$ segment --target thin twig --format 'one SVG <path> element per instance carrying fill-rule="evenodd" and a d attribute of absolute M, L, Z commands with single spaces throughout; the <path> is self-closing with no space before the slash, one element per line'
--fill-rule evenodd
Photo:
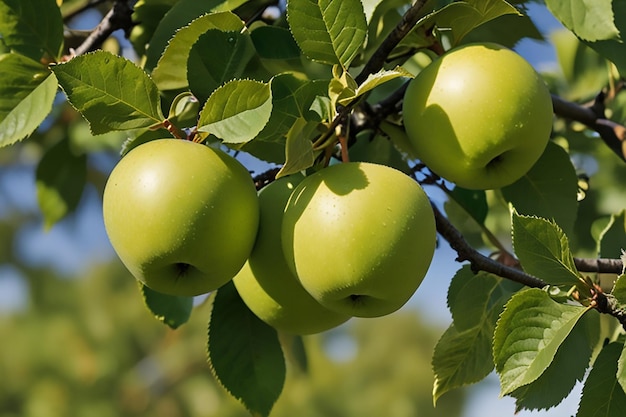
<path fill-rule="evenodd" d="M 410 31 L 419 19 L 421 11 L 427 0 L 417 0 L 403 16 L 401 20 L 391 33 L 387 36 L 365 65 L 355 80 L 359 84 L 363 83 L 370 74 L 374 74 L 382 68 L 389 54 Z M 361 102 L 361 96 L 346 105 L 339 108 L 335 117 L 327 128 L 326 132 L 318 139 L 318 143 L 326 143 L 329 138 L 335 133 L 335 130 L 340 124 L 345 122 L 354 108 Z"/>
<path fill-rule="evenodd" d="M 437 207 L 433 202 L 431 205 L 434 211 L 437 231 L 450 245 L 457 253 L 457 262 L 469 261 L 473 272 L 483 271 L 492 273 L 501 277 L 506 278 L 530 287 L 538 288 L 542 288 L 548 285 L 546 282 L 519 269 L 507 266 L 488 257 L 482 254 L 472 247 L 465 239 L 458 229 L 456 229 Z"/>
<path fill-rule="evenodd" d="M 431 202 L 435 217 L 437 231 L 450 245 L 457 253 L 457 262 L 469 261 L 473 272 L 483 271 L 492 273 L 500 277 L 534 288 L 542 288 L 549 284 L 542 280 L 519 269 L 507 266 L 480 253 L 467 242 L 459 231 L 448 220 L 435 205 Z M 610 315 L 616 318 L 626 330 L 626 312 L 612 294 L 606 294 L 599 288 L 592 288 L 591 306 L 601 313 Z M 594 272 L 601 272 L 621 273 L 623 266 L 621 260 L 607 259 L 588 260 L 576 259 L 576 265 L 583 268 L 594 269 Z"/>
<path fill-rule="evenodd" d="M 399 43 L 413 28 L 421 16 L 421 11 L 427 0 L 417 0 L 406 12 L 399 23 L 389 34 L 383 41 L 367 62 L 362 70 L 354 80 L 360 85 L 370 74 L 373 74 L 382 69 L 390 53 Z"/>
<path fill-rule="evenodd" d="M 621 259 L 599 258 L 594 259 L 582 258 L 574 258 L 576 269 L 581 272 L 594 273 L 622 274 L 624 270 L 624 266 Z"/>
<path fill-rule="evenodd" d="M 115 31 L 122 29 L 128 37 L 133 26 L 132 17 L 133 9 L 130 5 L 130 1 L 125 1 L 119 0 L 114 2 L 113 6 L 98 25 L 78 48 L 75 49 L 73 54 L 77 56 L 81 55 L 99 48 L 106 39 Z"/>
<path fill-rule="evenodd" d="M 552 96 L 553 109 L 555 114 L 564 118 L 577 121 L 597 132 L 608 147 L 623 160 L 626 161 L 626 127 L 620 124 L 604 118 L 604 94 L 600 92 L 592 106 L 586 107 L 563 99 L 555 95 Z"/>

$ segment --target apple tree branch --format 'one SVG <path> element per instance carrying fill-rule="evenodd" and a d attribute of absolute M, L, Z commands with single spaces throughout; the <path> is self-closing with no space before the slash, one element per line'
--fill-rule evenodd
<path fill-rule="evenodd" d="M 431 202 L 436 222 L 436 227 L 439 234 L 450 244 L 451 248 L 457 252 L 457 262 L 468 261 L 473 272 L 483 271 L 491 273 L 506 279 L 534 288 L 542 288 L 548 286 L 546 282 L 517 268 L 505 265 L 482 254 L 472 247 L 439 209 L 435 204 Z M 598 288 L 594 288 L 592 292 L 593 296 L 592 303 L 593 307 L 601 313 L 610 315 L 618 319 L 621 325 L 626 329 L 626 312 L 612 295 L 603 292 Z M 576 258 L 575 263 L 579 272 L 599 272 L 621 274 L 625 268 L 621 259 L 588 259 Z"/>
<path fill-rule="evenodd" d="M 605 94 L 602 92 L 596 96 L 595 101 L 591 106 L 587 107 L 571 102 L 567 101 L 560 97 L 552 95 L 553 108 L 555 114 L 566 119 L 577 121 L 597 132 L 608 147 L 619 157 L 626 162 L 626 127 L 620 124 L 605 118 L 604 113 L 604 102 Z"/>
<path fill-rule="evenodd" d="M 81 55 L 99 48 L 106 39 L 114 32 L 121 29 L 128 36 L 134 24 L 132 20 L 133 9 L 132 4 L 133 0 L 116 0 L 112 7 L 102 20 L 79 46 L 74 50 L 73 55 Z"/>

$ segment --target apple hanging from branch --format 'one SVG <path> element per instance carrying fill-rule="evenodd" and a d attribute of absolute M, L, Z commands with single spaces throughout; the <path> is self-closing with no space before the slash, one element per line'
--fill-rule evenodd
<path fill-rule="evenodd" d="M 553 112 L 550 93 L 544 82 L 531 65 L 515 52 L 502 46 L 490 43 L 465 45 L 449 51 L 431 63 L 411 81 L 404 96 L 403 107 L 404 125 L 417 157 L 438 175 L 462 187 L 470 189 L 490 189 L 499 188 L 513 183 L 529 171 L 545 149 L 551 133 Z"/>
<path fill-rule="evenodd" d="M 259 318 L 278 330 L 292 334 L 312 334 L 331 329 L 348 320 L 350 316 L 329 310 L 318 303 L 302 286 L 295 275 L 290 270 L 285 260 L 281 245 L 281 232 L 284 209 L 291 194 L 297 185 L 305 178 L 301 174 L 296 174 L 287 177 L 283 177 L 264 187 L 259 193 L 260 211 L 259 229 L 254 247 L 248 261 L 233 280 L 234 284 L 244 302 Z"/>
<path fill-rule="evenodd" d="M 369 163 L 349 162 L 327 167 L 305 178 L 294 190 L 285 209 L 282 227 L 282 243 L 287 263 L 304 287 L 319 303 L 332 310 L 348 315 L 360 317 L 376 317 L 392 313 L 404 305 L 420 285 L 428 269 L 434 253 L 436 238 L 434 215 L 428 198 L 418 183 L 402 172 L 386 166 Z"/>
<path fill-rule="evenodd" d="M 130 151 L 114 168 L 107 182 L 103 197 L 103 213 L 106 230 L 113 247 L 124 264 L 135 277 L 153 290 L 166 294 L 184 296 L 200 295 L 216 289 L 234 277 L 244 264 L 250 253 L 257 233 L 259 214 L 258 197 L 250 174 L 238 161 L 222 151 L 185 140 L 161 139 L 145 143 Z"/>

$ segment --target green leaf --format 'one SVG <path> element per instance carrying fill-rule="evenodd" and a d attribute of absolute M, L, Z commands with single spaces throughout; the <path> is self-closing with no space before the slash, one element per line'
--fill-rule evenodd
<path fill-rule="evenodd" d="M 506 201 L 511 202 L 517 213 L 536 216 L 552 220 L 567 232 L 572 232 L 577 215 L 578 201 L 577 203 L 578 178 L 575 170 L 566 151 L 550 141 L 543 154 L 534 166 L 521 179 L 510 185 L 502 188 L 502 194 Z"/>
<path fill-rule="evenodd" d="M 187 63 L 192 47 L 201 35 L 212 29 L 218 29 L 224 31 L 242 31 L 244 24 L 239 17 L 229 12 L 216 13 L 210 14 L 199 17 L 188 25 L 178 30 L 167 46 L 152 73 L 152 77 L 155 83 L 160 90 L 176 90 L 186 88 L 189 84 L 187 78 Z M 210 54 L 205 54 L 213 57 L 218 56 L 213 52 Z"/>
<path fill-rule="evenodd" d="M 314 122 L 308 122 L 300 117 L 293 125 L 287 135 L 285 150 L 285 162 L 276 176 L 276 179 L 285 176 L 302 171 L 312 166 L 315 160 L 315 153 L 311 139 L 317 134 L 317 129 L 318 123 Z"/>
<path fill-rule="evenodd" d="M 552 11 L 564 24 L 570 30 L 588 46 L 607 59 L 613 62 L 617 67 L 622 76 L 626 75 L 626 45 L 623 40 L 626 35 L 626 2 L 617 0 L 601 0 L 594 2 L 583 0 L 577 0 L 573 2 L 562 0 L 553 0 L 547 3 L 550 8 L 556 8 Z"/>
<path fill-rule="evenodd" d="M 546 0 L 546 5 L 553 15 L 566 27 L 573 32 L 580 38 L 587 41 L 593 41 L 613 39 L 618 39 L 620 35 L 619 31 L 614 23 L 614 16 L 612 4 L 620 1 L 604 0 Z"/>
<path fill-rule="evenodd" d="M 176 4 L 178 0 L 138 0 L 133 7 L 132 21 L 134 25 L 130 34 L 129 39 L 138 55 L 145 55 L 146 49 L 156 28 L 166 13 Z"/>
<path fill-rule="evenodd" d="M 538 379 L 529 384 L 515 390 L 510 395 L 516 399 L 516 412 L 524 409 L 537 410 L 550 408 L 557 405 L 570 394 L 576 383 L 582 380 L 590 363 L 592 351 L 599 339 L 600 316 L 597 312 L 591 310 L 580 319 L 557 351 L 551 364 Z"/>
<path fill-rule="evenodd" d="M 406 160 L 414 160 L 418 158 L 414 154 L 413 147 L 410 140 L 403 127 L 390 120 L 382 120 L 378 127 L 378 133 L 390 140 Z"/>
<path fill-rule="evenodd" d="M 167 118 L 170 122 L 176 126 L 183 127 L 190 127 L 196 125 L 199 111 L 200 104 L 196 97 L 189 91 L 186 91 L 177 95 L 172 102 Z"/>
<path fill-rule="evenodd" d="M 187 322 L 193 309 L 193 297 L 173 296 L 157 292 L 139 282 L 140 290 L 147 308 L 152 312 L 156 319 L 173 329 L 175 329 Z"/>
<path fill-rule="evenodd" d="M 328 82 L 324 80 L 309 81 L 292 74 L 286 73 L 275 76 L 271 81 L 272 97 L 272 113 L 267 124 L 254 140 L 246 143 L 241 149 L 263 160 L 280 164 L 285 163 L 285 149 L 286 137 L 289 131 L 299 117 L 308 121 L 319 121 L 319 116 L 310 109 L 316 98 L 327 93 Z"/>
<path fill-rule="evenodd" d="M 448 291 L 448 305 L 452 314 L 453 322 L 436 345 L 432 363 L 435 376 L 433 395 L 435 403 L 443 394 L 453 389 L 480 381 L 488 375 L 493 369 L 492 342 L 496 321 L 506 302 L 520 286 L 509 282 L 494 275 L 482 272 L 474 275 L 469 266 L 465 266 L 455 274 Z"/>
<path fill-rule="evenodd" d="M 210 97 L 199 115 L 198 130 L 210 133 L 220 138 L 226 143 L 243 143 L 254 139 L 265 126 L 269 120 L 272 110 L 272 97 L 270 84 L 249 80 L 234 80 L 217 89 Z"/>
<path fill-rule="evenodd" d="M 304 343 L 303 336 L 284 333 L 279 333 L 279 338 L 286 359 L 290 364 L 294 365 L 297 370 L 304 373 L 309 373 L 309 361 L 306 350 L 306 347 Z"/>
<path fill-rule="evenodd" d="M 467 0 L 465 1 L 479 11 L 482 17 L 480 24 L 485 23 L 491 20 L 504 15 L 511 14 L 521 15 L 521 13 L 513 6 L 504 0 Z"/>
<path fill-rule="evenodd" d="M 550 33 L 550 40 L 556 50 L 559 66 L 567 84 L 567 89 L 561 93 L 564 98 L 573 101 L 584 101 L 593 99 L 597 94 L 609 81 L 609 74 L 606 59 L 593 49 L 581 41 L 571 32 L 564 28 Z"/>
<path fill-rule="evenodd" d="M 486 197 L 486 194 L 484 190 L 470 190 L 457 186 L 449 193 L 450 198 L 462 207 L 477 223 L 481 225 L 485 222 L 489 209 Z"/>
<path fill-rule="evenodd" d="M 607 345 L 603 348 L 596 359 L 592 368 L 584 384 L 578 411 L 576 417 L 621 417 L 626 415 L 626 395 L 616 376 L 618 369 L 618 361 L 622 354 L 624 348 L 623 343 L 614 342 Z"/>
<path fill-rule="evenodd" d="M 624 346 L 618 360 L 618 364 L 617 373 L 616 372 L 618 382 L 622 388 L 623 391 L 626 391 L 626 346 Z"/>
<path fill-rule="evenodd" d="M 356 142 L 349 147 L 349 160 L 355 162 L 369 162 L 392 167 L 409 174 L 412 172 L 407 162 L 391 141 L 385 136 L 368 131 L 364 131 L 357 135 Z"/>
<path fill-rule="evenodd" d="M 460 43 L 461 39 L 475 28 L 491 20 L 503 15 L 510 14 L 520 14 L 519 11 L 504 0 L 468 0 L 451 3 L 437 10 L 421 19 L 416 25 L 414 31 L 418 31 L 421 29 L 435 27 L 441 32 L 450 38 L 450 42 L 453 47 Z"/>
<path fill-rule="evenodd" d="M 465 265 L 455 274 L 450 285 L 447 296 L 447 302 L 455 325 L 462 331 L 479 325 L 488 317 L 493 317 L 495 326 L 495 320 L 511 295 L 521 289 L 521 285 L 507 281 L 495 275 L 483 272 L 473 273 L 469 265 Z"/>
<path fill-rule="evenodd" d="M 515 294 L 506 305 L 504 310 L 497 323 L 494 336 L 493 351 L 495 366 L 500 378 L 501 388 L 501 395 L 506 395 L 538 379 L 551 364 L 559 348 L 570 333 L 578 321 L 588 309 L 576 305 L 560 304 L 552 300 L 546 291 L 532 288 Z"/>
<path fill-rule="evenodd" d="M 453 324 L 446 330 L 438 342 L 435 348 L 432 362 L 435 378 L 433 389 L 433 401 L 436 403 L 442 395 L 454 389 L 480 381 L 490 374 L 494 367 L 491 351 L 491 346 L 494 328 L 493 323 L 484 322 L 482 326 L 477 326 L 461 331 Z"/>
<path fill-rule="evenodd" d="M 512 215 L 513 241 L 515 251 L 525 271 L 542 279 L 546 282 L 553 285 L 572 286 L 580 284 L 579 275 L 574 262 L 567 237 L 558 225 L 545 219 L 519 215 L 514 211 Z"/>
<path fill-rule="evenodd" d="M 201 35 L 191 49 L 187 69 L 187 76 L 191 90 L 200 102 L 205 102 L 214 90 L 226 82 L 241 77 L 247 65 L 256 53 L 249 32 L 233 31 L 229 32 L 213 29 Z"/>
<path fill-rule="evenodd" d="M 483 247 L 488 236 L 484 234 L 484 223 L 487 217 L 489 209 L 485 190 L 470 190 L 456 186 L 448 193 L 448 198 L 444 203 L 445 212 L 448 218 L 462 233 L 469 244 L 476 247 Z"/>
<path fill-rule="evenodd" d="M 340 101 L 348 103 L 356 97 L 356 92 L 358 85 L 349 71 L 345 70 L 336 64 L 332 70 L 333 76 L 329 83 L 328 95 L 330 99 L 332 110 L 336 108 Z"/>
<path fill-rule="evenodd" d="M 267 125 L 255 140 L 274 141 L 278 141 L 281 137 L 285 136 L 291 127 L 298 118 L 302 118 L 308 121 L 320 121 L 319 115 L 310 109 L 317 98 L 326 94 L 328 87 L 328 81 L 324 80 L 318 80 L 310 81 L 306 79 L 300 78 L 293 74 L 280 74 L 273 78 L 271 83 L 272 95 L 272 115 Z"/>
<path fill-rule="evenodd" d="M 276 331 L 256 317 L 241 300 L 233 284 L 229 282 L 218 290 L 214 298 L 208 333 L 208 358 L 211 369 L 220 383 L 254 415 L 268 416 L 283 387 L 286 371 L 284 357 Z"/>
<path fill-rule="evenodd" d="M 66 138 L 57 143 L 44 154 L 36 169 L 36 186 L 38 203 L 44 217 L 44 226 L 48 229 L 78 206 L 86 182 L 87 166 L 87 158 L 85 154 L 77 155 L 72 152 L 69 142 Z"/>
<path fill-rule="evenodd" d="M 250 34 L 256 50 L 262 59 L 281 60 L 300 59 L 301 54 L 298 46 L 290 32 L 285 28 L 274 26 L 261 26 L 254 29 Z"/>
<path fill-rule="evenodd" d="M 0 0 L 0 37 L 3 43 L 12 50 L 28 57 L 36 61 L 47 55 L 47 59 L 56 59 L 60 57 L 64 41 L 62 16 L 59 8 L 54 0 Z"/>
<path fill-rule="evenodd" d="M 400 21 L 402 17 L 402 13 L 407 3 L 403 0 L 387 0 L 383 1 L 377 0 L 362 0 L 368 26 L 367 44 L 363 56 L 359 57 L 359 62 L 363 62 L 371 57 L 385 39 L 397 25 Z"/>
<path fill-rule="evenodd" d="M 122 143 L 120 154 L 121 158 L 129 152 L 140 145 L 148 142 L 152 140 L 166 138 L 171 136 L 169 132 L 164 128 L 159 128 L 155 130 L 149 128 L 145 128 L 130 132 L 129 131 L 127 140 Z"/>
<path fill-rule="evenodd" d="M 608 224 L 601 232 L 598 241 L 598 257 L 615 258 L 619 257 L 623 250 L 626 250 L 626 209 L 611 216 Z"/>
<path fill-rule="evenodd" d="M 87 119 L 94 134 L 99 134 L 114 130 L 125 130 L 151 126 L 164 120 L 160 105 L 160 97 L 157 87 L 144 71 L 128 60 L 103 51 L 97 51 L 73 58 L 66 63 L 58 65 L 52 68 L 71 104 Z"/>
<path fill-rule="evenodd" d="M 202 1 L 194 0 L 179 0 L 166 14 L 160 21 L 151 38 L 146 53 L 146 60 L 143 67 L 149 72 L 153 70 L 168 44 L 179 29 L 188 25 L 193 21 L 201 16 L 214 11 L 218 11 L 218 7 L 226 1 L 224 0 L 206 0 Z"/>
<path fill-rule="evenodd" d="M 626 77 L 626 45 L 623 41 L 607 40 L 608 41 L 584 42 L 602 56 L 612 62 L 617 68 L 622 77 Z M 626 17 L 626 3 L 621 1 L 620 6 L 623 9 L 622 14 Z M 626 29 L 621 31 L 626 34 Z"/>
<path fill-rule="evenodd" d="M 541 41 L 545 40 L 541 33 L 531 18 L 527 15 L 510 14 L 504 15 L 485 23 L 474 29 L 463 38 L 463 43 L 484 42 L 494 42 L 506 47 L 513 48 L 523 39 L 531 39 Z"/>
<path fill-rule="evenodd" d="M 0 56 L 0 110 L 0 147 L 10 145 L 30 135 L 44 120 L 51 110 L 58 88 L 57 78 L 40 64 L 22 55 L 9 53 Z"/>
<path fill-rule="evenodd" d="M 412 75 L 401 67 L 397 67 L 391 70 L 382 70 L 374 74 L 370 74 L 364 82 L 358 86 L 352 97 L 343 97 L 338 100 L 339 104 L 346 105 L 356 98 L 360 97 L 380 85 L 397 78 L 404 77 L 412 78 Z"/>
<path fill-rule="evenodd" d="M 611 294 L 615 297 L 616 301 L 620 304 L 622 308 L 626 310 L 626 274 L 622 274 L 618 276 L 614 284 Z"/>
<path fill-rule="evenodd" d="M 329 64 L 339 64 L 346 69 L 361 49 L 365 41 L 367 32 L 367 24 L 360 0 L 290 0 L 287 5 L 288 22 L 292 33 L 302 52 L 314 60 Z"/>

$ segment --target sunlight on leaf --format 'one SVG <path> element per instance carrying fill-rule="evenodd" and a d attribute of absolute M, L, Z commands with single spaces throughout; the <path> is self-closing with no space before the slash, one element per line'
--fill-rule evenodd
<path fill-rule="evenodd" d="M 287 15 L 290 28 L 294 37 L 304 54 L 314 60 L 329 64 L 339 64 L 346 69 L 362 47 L 367 33 L 367 26 L 362 4 L 359 0 L 292 0 L 287 3 Z"/>
<path fill-rule="evenodd" d="M 512 218 L 512 230 L 515 253 L 518 257 L 525 271 L 542 279 L 550 284 L 568 286 L 578 285 L 581 283 L 569 245 L 567 237 L 558 225 L 545 219 L 531 216 L 522 216 L 513 211 Z"/>
<path fill-rule="evenodd" d="M 517 389 L 534 381 L 542 375 L 552 362 L 557 351 L 579 320 L 588 309 L 580 306 L 556 303 L 545 291 L 538 289 L 529 289 L 514 295 L 507 304 L 497 324 L 494 336 L 493 351 L 496 370 L 500 378 L 501 386 L 501 395 L 506 395 Z"/>
<path fill-rule="evenodd" d="M 32 134 L 50 113 L 58 88 L 58 83 L 56 77 L 40 64 L 26 57 L 16 54 L 5 54 L 0 57 L 0 102 L 0 147 L 13 144 Z"/>
<path fill-rule="evenodd" d="M 162 90 L 176 90 L 188 87 L 187 72 L 187 63 L 191 49 L 201 35 L 212 29 L 218 29 L 222 31 L 241 31 L 244 25 L 240 18 L 229 12 L 210 14 L 198 18 L 186 26 L 178 30 L 167 46 L 152 73 L 152 77 L 157 86 Z"/>
<path fill-rule="evenodd" d="M 144 71 L 128 60 L 104 51 L 98 51 L 76 57 L 65 63 L 52 68 L 68 98 L 72 105 L 87 119 L 94 134 L 99 134 L 114 130 L 124 130 L 145 127 L 162 122 L 164 118 L 160 105 L 161 101 L 157 87 Z"/>
<path fill-rule="evenodd" d="M 198 130 L 215 135 L 227 143 L 244 143 L 255 138 L 268 122 L 272 111 L 272 98 L 270 84 L 249 80 L 234 80 L 217 89 L 210 97 L 199 115 Z"/>

